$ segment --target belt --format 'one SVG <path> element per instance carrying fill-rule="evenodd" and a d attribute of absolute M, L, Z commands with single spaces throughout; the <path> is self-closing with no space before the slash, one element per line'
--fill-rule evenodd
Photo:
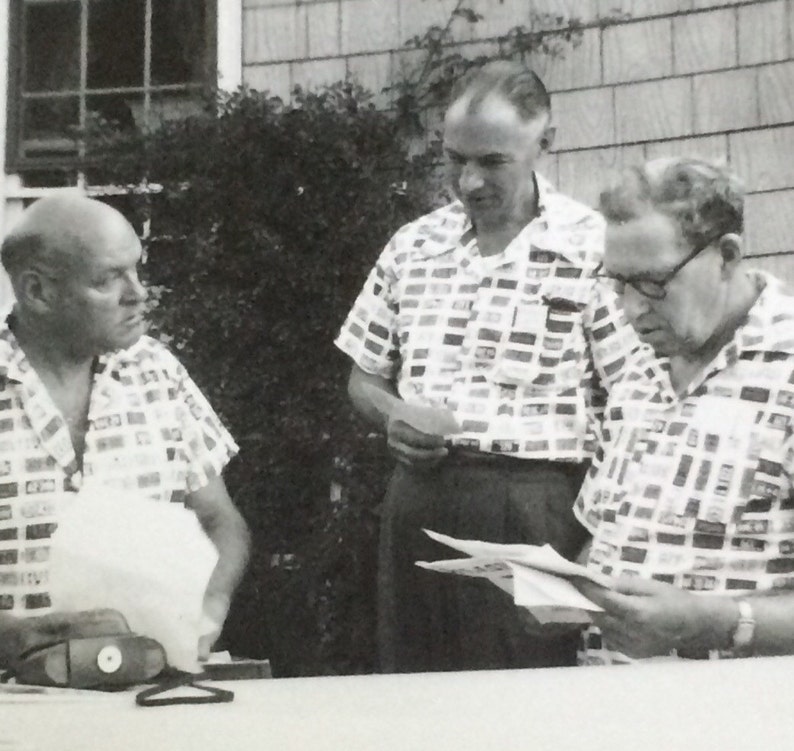
<path fill-rule="evenodd" d="M 544 466 L 556 467 L 565 466 L 574 469 L 580 467 L 579 464 L 541 459 L 531 459 L 507 455 L 476 451 L 454 446 L 449 448 L 449 453 L 444 461 L 449 464 L 465 466 L 480 465 L 516 469 L 525 469 L 533 466 L 537 467 Z"/>

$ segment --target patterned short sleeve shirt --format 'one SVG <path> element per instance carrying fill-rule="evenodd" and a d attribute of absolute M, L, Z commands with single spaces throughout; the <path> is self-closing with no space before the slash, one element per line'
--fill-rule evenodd
<path fill-rule="evenodd" d="M 622 380 L 612 389 L 603 421 L 603 443 L 576 501 L 575 512 L 594 537 L 587 565 L 611 576 L 634 575 L 666 582 L 686 590 L 709 594 L 794 588 L 794 323 L 794 296 L 771 277 L 758 273 L 755 277 L 761 293 L 746 322 L 712 362 L 679 397 L 671 386 L 668 360 L 629 363 Z M 607 649 L 594 629 L 588 635 L 584 662 L 593 663 L 628 661 L 625 657 Z"/>
<path fill-rule="evenodd" d="M 67 425 L 7 325 L 0 327 L 0 611 L 44 613 L 51 603 L 47 592 L 49 540 L 58 523 L 59 513 L 73 498 L 84 477 L 92 477 L 110 490 L 117 488 L 163 502 L 183 502 L 187 494 L 202 487 L 219 475 L 238 448 L 186 370 L 162 344 L 145 336 L 129 349 L 98 358 L 94 373 L 82 469 L 80 473 Z"/>
<path fill-rule="evenodd" d="M 403 399 L 451 408 L 464 429 L 452 442 L 472 450 L 526 458 L 582 461 L 590 456 L 603 387 L 618 375 L 628 353 L 640 345 L 632 329 L 625 324 L 615 298 L 591 276 L 602 257 L 605 223 L 600 214 L 556 192 L 538 175 L 539 213 L 500 255 L 485 257 L 479 254 L 475 233 L 461 203 L 457 201 L 401 228 L 382 253 L 342 328 L 335 344 L 366 372 L 394 381 Z"/>

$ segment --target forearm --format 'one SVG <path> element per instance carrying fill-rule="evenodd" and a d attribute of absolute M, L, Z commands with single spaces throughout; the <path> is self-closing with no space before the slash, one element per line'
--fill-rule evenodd
<path fill-rule="evenodd" d="M 392 382 L 383 377 L 367 373 L 360 368 L 354 365 L 351 372 L 348 384 L 348 394 L 356 410 L 374 427 L 385 432 L 388 420 L 388 416 L 385 411 L 374 404 L 372 399 L 367 392 L 368 389 L 376 389 L 383 392 L 389 396 L 399 398 L 396 388 Z"/>
<path fill-rule="evenodd" d="M 218 560 L 209 580 L 206 592 L 206 597 L 222 598 L 229 602 L 244 573 L 248 561 L 250 545 L 250 536 L 247 526 L 238 512 L 232 514 L 225 514 L 222 518 L 214 520 L 205 527 L 205 532 L 218 551 Z"/>
<path fill-rule="evenodd" d="M 16 617 L 8 613 L 4 613 L 0 612 L 0 640 L 2 640 L 2 636 L 8 629 L 12 628 L 16 625 L 17 621 Z"/>
<path fill-rule="evenodd" d="M 186 504 L 195 512 L 204 532 L 218 551 L 218 561 L 211 575 L 206 592 L 208 597 L 214 597 L 218 604 L 228 603 L 245 570 L 250 545 L 248 528 L 242 516 L 232 501 L 220 476 L 213 479 L 206 485 L 190 493 Z"/>
<path fill-rule="evenodd" d="M 16 655 L 17 640 L 19 623 L 18 618 L 7 613 L 0 613 L 0 671 L 9 668 L 12 660 Z"/>

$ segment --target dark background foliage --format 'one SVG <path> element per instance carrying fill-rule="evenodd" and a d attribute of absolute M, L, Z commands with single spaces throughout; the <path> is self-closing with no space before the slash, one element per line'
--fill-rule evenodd
<path fill-rule="evenodd" d="M 389 112 L 374 108 L 369 93 L 347 81 L 314 93 L 296 89 L 289 105 L 266 94 L 243 89 L 232 94 L 208 94 L 203 111 L 183 121 L 164 123 L 148 132 L 120 133 L 109 123 L 96 123 L 85 136 L 90 157 L 84 167 L 92 184 L 127 186 L 119 200 L 147 239 L 144 275 L 150 286 L 153 331 L 172 346 L 238 440 L 242 451 L 227 470 L 227 486 L 253 531 L 252 559 L 226 625 L 222 644 L 235 655 L 270 658 L 275 676 L 361 673 L 375 671 L 375 594 L 377 511 L 390 465 L 383 442 L 352 414 L 345 390 L 350 364 L 332 342 L 380 249 L 400 226 L 430 209 L 438 198 L 437 139 L 423 127 L 427 111 L 439 107 L 459 73 L 488 59 L 484 56 L 468 57 L 456 43 L 459 27 L 478 23 L 481 17 L 460 0 L 444 26 L 433 26 L 406 44 L 422 53 L 416 67 L 404 71 L 387 92 L 395 105 Z M 561 17 L 533 16 L 531 27 L 517 27 L 496 41 L 499 57 L 522 57 L 533 52 L 554 56 L 579 39 L 580 25 Z"/>
<path fill-rule="evenodd" d="M 127 197 L 127 208 L 151 224 L 144 274 L 153 291 L 151 318 L 156 333 L 169 342 L 237 438 L 242 451 L 227 472 L 227 484 L 253 531 L 253 558 L 239 591 L 223 639 L 234 654 L 270 658 L 277 676 L 373 671 L 376 510 L 387 473 L 382 445 L 351 412 L 345 392 L 349 364 L 332 342 L 377 253 L 397 227 L 429 209 L 427 158 L 409 158 L 393 117 L 369 106 L 367 92 L 343 83 L 320 93 L 297 92 L 291 107 L 260 93 L 244 91 L 210 100 L 205 113 L 123 142 L 109 140 L 90 168 L 94 182 L 146 185 Z"/>

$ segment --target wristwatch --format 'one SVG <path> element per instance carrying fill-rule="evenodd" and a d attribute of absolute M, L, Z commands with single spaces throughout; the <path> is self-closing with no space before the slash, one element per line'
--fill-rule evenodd
<path fill-rule="evenodd" d="M 737 604 L 739 609 L 739 617 L 737 625 L 732 638 L 732 651 L 739 655 L 744 655 L 749 654 L 754 635 L 756 622 L 754 616 L 751 604 L 746 600 L 737 600 Z"/>

